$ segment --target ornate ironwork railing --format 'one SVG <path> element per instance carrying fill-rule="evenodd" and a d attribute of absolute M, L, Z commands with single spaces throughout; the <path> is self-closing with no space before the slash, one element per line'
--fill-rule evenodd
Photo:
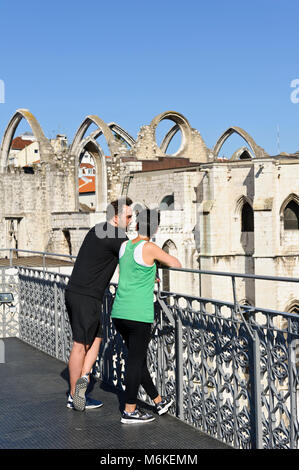
<path fill-rule="evenodd" d="M 156 292 L 155 319 L 148 357 L 151 374 L 161 394 L 169 394 L 175 398 L 175 402 L 169 412 L 203 431 L 237 448 L 298 448 L 299 431 L 298 426 L 298 410 L 299 366 L 298 362 L 299 319 L 298 315 L 246 306 L 200 297 L 196 297 L 170 292 Z M 69 276 L 19 266 L 18 271 L 19 307 L 19 337 L 39 349 L 66 362 L 71 348 L 71 331 L 64 303 L 64 291 Z M 120 337 L 115 333 L 109 314 L 117 287 L 112 283 L 104 296 L 103 309 L 104 335 L 103 348 L 94 369 L 94 374 L 103 380 L 117 387 L 123 387 L 126 352 Z M 141 390 L 140 399 L 147 401 L 145 394 Z"/>
<path fill-rule="evenodd" d="M 19 284 L 18 279 L 18 273 L 16 269 L 1 268 L 0 269 L 0 292 L 12 294 L 13 298 L 13 302 L 0 302 L 0 338 L 9 337 L 13 337 L 18 335 L 19 328 L 18 319 L 18 302 L 19 304 L 18 288 Z"/>

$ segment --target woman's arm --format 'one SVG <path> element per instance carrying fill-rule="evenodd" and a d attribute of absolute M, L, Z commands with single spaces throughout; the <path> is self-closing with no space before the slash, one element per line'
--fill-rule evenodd
<path fill-rule="evenodd" d="M 156 261 L 159 261 L 160 263 L 169 267 L 177 268 L 181 268 L 182 266 L 179 260 L 173 256 L 170 255 L 163 250 L 155 244 L 151 242 L 149 242 L 144 245 L 142 254 L 145 263 L 151 265 Z"/>

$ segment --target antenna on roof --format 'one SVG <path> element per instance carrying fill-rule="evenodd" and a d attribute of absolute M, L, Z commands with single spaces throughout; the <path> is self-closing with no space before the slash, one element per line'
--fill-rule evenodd
<path fill-rule="evenodd" d="M 280 153 L 280 131 L 278 123 L 277 125 L 277 149 L 279 155 Z"/>

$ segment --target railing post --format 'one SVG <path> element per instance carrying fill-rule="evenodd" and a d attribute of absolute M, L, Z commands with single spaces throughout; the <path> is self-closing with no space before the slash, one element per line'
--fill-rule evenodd
<path fill-rule="evenodd" d="M 298 429 L 298 412 L 296 381 L 297 368 L 296 365 L 296 348 L 298 348 L 298 338 L 297 336 L 299 332 L 298 324 L 293 326 L 293 321 L 289 319 L 288 324 L 288 333 L 289 337 L 288 356 L 289 382 L 290 404 L 290 449 L 297 449 L 296 434 L 296 429 Z M 297 334 L 294 335 L 294 329 L 297 329 Z"/>
<path fill-rule="evenodd" d="M 54 282 L 54 313 L 55 331 L 55 354 L 56 358 L 59 358 L 59 352 L 58 343 L 59 339 L 58 330 L 58 309 L 57 307 L 58 301 L 57 297 L 58 293 L 57 284 L 58 283 Z"/>
<path fill-rule="evenodd" d="M 183 354 L 182 331 L 182 323 L 179 312 L 175 318 L 175 344 L 176 366 L 176 416 L 181 419 L 185 418 L 184 417 L 183 408 Z"/>
<path fill-rule="evenodd" d="M 263 443 L 262 436 L 263 438 L 262 419 L 261 386 L 261 378 L 260 355 L 260 341 L 258 331 L 255 327 L 254 334 L 254 339 L 255 340 L 251 341 L 252 347 L 253 372 L 252 383 L 252 425 L 254 429 L 252 429 L 252 433 L 253 437 L 252 442 L 252 447 L 255 449 L 263 449 Z"/>
<path fill-rule="evenodd" d="M 161 391 L 162 396 L 165 392 L 165 384 L 164 375 L 165 377 L 164 363 L 163 356 L 164 358 L 163 351 L 164 344 L 163 341 L 163 336 L 161 332 L 163 331 L 163 321 L 162 312 L 159 312 L 159 323 L 156 331 L 157 345 L 157 373 L 156 382 L 158 386 L 159 386 Z"/>

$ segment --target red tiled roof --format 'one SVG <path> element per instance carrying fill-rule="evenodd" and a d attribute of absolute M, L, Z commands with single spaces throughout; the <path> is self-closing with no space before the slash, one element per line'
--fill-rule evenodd
<path fill-rule="evenodd" d="M 30 145 L 35 141 L 29 140 L 24 140 L 20 137 L 17 137 L 12 140 L 11 149 L 14 150 L 21 150 Z"/>
<path fill-rule="evenodd" d="M 80 168 L 84 167 L 85 168 L 95 168 L 94 165 L 93 165 L 89 163 L 80 163 Z"/>
<path fill-rule="evenodd" d="M 88 176 L 88 179 L 87 177 L 81 178 L 79 178 L 79 193 L 95 192 L 95 176 Z"/>
<path fill-rule="evenodd" d="M 32 164 L 35 164 L 40 163 L 40 160 L 37 160 L 29 164 L 24 165 L 24 167 L 31 167 Z"/>
<path fill-rule="evenodd" d="M 159 157 L 158 160 L 143 160 L 142 163 L 142 171 L 144 172 L 148 171 L 166 169 L 170 169 L 184 167 L 192 166 L 196 165 L 192 162 L 192 164 L 189 159 L 182 157 Z"/>

